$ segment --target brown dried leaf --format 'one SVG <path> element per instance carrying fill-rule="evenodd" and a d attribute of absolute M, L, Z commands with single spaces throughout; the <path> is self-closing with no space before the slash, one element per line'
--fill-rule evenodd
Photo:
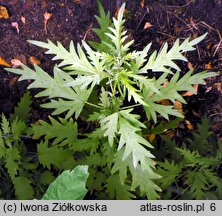
<path fill-rule="evenodd" d="M 188 62 L 187 65 L 188 69 L 190 70 L 194 69 L 193 66 L 194 65 L 190 62 Z"/>
<path fill-rule="evenodd" d="M 182 96 L 192 96 L 193 94 L 197 94 L 198 88 L 198 84 L 194 84 L 193 86 L 195 91 L 195 93 L 194 93 L 190 91 L 188 91 L 182 94 Z"/>
<path fill-rule="evenodd" d="M 175 101 L 173 107 L 174 105 L 174 108 L 178 110 L 182 115 L 183 113 L 183 107 L 181 102 L 177 101 Z"/>
<path fill-rule="evenodd" d="M 18 79 L 17 77 L 13 77 L 10 81 L 9 83 L 9 87 L 12 88 L 16 83 Z"/>
<path fill-rule="evenodd" d="M 40 65 L 41 64 L 40 60 L 33 56 L 30 56 L 29 60 L 31 64 L 35 65 L 34 64 Z"/>
<path fill-rule="evenodd" d="M 141 0 L 140 4 L 142 8 L 143 8 L 145 4 L 145 0 Z"/>
<path fill-rule="evenodd" d="M 186 120 L 185 121 L 187 125 L 187 128 L 191 130 L 192 128 L 193 130 L 193 126 L 190 121 Z"/>
<path fill-rule="evenodd" d="M 210 70 L 212 69 L 212 63 L 210 62 L 207 64 L 205 64 L 205 69 Z"/>
<path fill-rule="evenodd" d="M 178 33 L 181 29 L 181 27 L 177 26 L 175 28 L 175 32 Z"/>
<path fill-rule="evenodd" d="M 26 18 L 23 16 L 21 16 L 21 20 L 24 25 L 26 22 Z"/>
<path fill-rule="evenodd" d="M 45 12 L 44 15 L 44 21 L 46 22 L 51 18 L 52 14 L 47 12 Z"/>
<path fill-rule="evenodd" d="M 214 85 L 212 86 L 216 87 L 219 92 L 222 93 L 222 83 L 221 82 L 219 83 L 214 83 Z"/>
<path fill-rule="evenodd" d="M 147 29 L 152 27 L 153 26 L 150 22 L 146 22 L 144 26 L 144 29 Z"/>

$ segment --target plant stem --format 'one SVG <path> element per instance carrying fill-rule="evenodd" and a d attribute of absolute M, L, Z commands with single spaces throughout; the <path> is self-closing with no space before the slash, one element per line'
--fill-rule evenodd
<path fill-rule="evenodd" d="M 84 102 L 87 104 L 93 107 L 95 107 L 101 109 L 101 106 L 96 105 L 89 102 Z"/>
<path fill-rule="evenodd" d="M 121 110 L 126 109 L 137 107 L 143 105 L 141 104 L 136 104 L 132 105 L 120 108 Z"/>

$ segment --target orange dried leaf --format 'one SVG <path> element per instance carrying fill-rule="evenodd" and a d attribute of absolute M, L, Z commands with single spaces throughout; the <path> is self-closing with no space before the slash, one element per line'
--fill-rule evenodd
<path fill-rule="evenodd" d="M 0 6 L 0 18 L 7 19 L 9 18 L 9 14 L 7 8 L 3 6 Z"/>
<path fill-rule="evenodd" d="M 193 65 L 190 61 L 189 63 L 188 61 L 187 66 L 189 69 L 190 70 L 191 70 L 193 69 Z"/>
<path fill-rule="evenodd" d="M 205 64 L 205 69 L 209 70 L 212 69 L 212 63 L 210 62 L 207 64 Z"/>
<path fill-rule="evenodd" d="M 177 26 L 175 28 L 175 32 L 178 33 L 181 29 L 181 27 Z"/>
<path fill-rule="evenodd" d="M 21 20 L 24 25 L 26 22 L 26 18 L 23 16 L 21 16 Z"/>
<path fill-rule="evenodd" d="M 0 65 L 6 66 L 7 67 L 11 67 L 11 65 L 7 63 L 4 59 L 0 57 Z"/>
<path fill-rule="evenodd" d="M 174 105 L 174 108 L 178 110 L 182 115 L 183 113 L 183 107 L 181 102 L 177 101 L 175 101 L 173 107 Z"/>
<path fill-rule="evenodd" d="M 187 128 L 191 130 L 192 128 L 193 130 L 193 126 L 190 121 L 186 120 L 185 119 L 187 126 Z"/>
<path fill-rule="evenodd" d="M 160 104 L 163 105 L 170 105 L 170 103 L 168 99 L 164 99 L 157 102 Z"/>
<path fill-rule="evenodd" d="M 147 29 L 152 27 L 152 24 L 150 22 L 146 22 L 144 26 L 144 29 Z"/>
<path fill-rule="evenodd" d="M 33 56 L 32 55 L 29 59 L 29 60 L 31 64 L 35 64 L 40 65 L 41 64 L 40 60 Z"/>
<path fill-rule="evenodd" d="M 51 18 L 52 14 L 47 12 L 44 13 L 44 19 L 46 23 L 50 18 Z"/>
<path fill-rule="evenodd" d="M 207 49 L 210 49 L 212 45 L 212 43 L 210 43 L 207 45 Z"/>
<path fill-rule="evenodd" d="M 194 84 L 193 87 L 194 88 L 194 92 L 188 91 L 182 94 L 182 96 L 192 96 L 193 94 L 197 94 L 198 88 L 198 84 Z"/>
<path fill-rule="evenodd" d="M 81 0 L 74 0 L 74 3 L 79 4 L 81 3 Z"/>
<path fill-rule="evenodd" d="M 143 8 L 145 4 L 145 0 L 141 0 L 140 4 L 142 8 Z"/>

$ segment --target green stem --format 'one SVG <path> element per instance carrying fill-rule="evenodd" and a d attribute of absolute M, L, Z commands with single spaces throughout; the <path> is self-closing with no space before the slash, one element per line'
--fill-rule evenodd
<path fill-rule="evenodd" d="M 96 105 L 89 102 L 84 102 L 87 104 L 93 107 L 95 107 L 101 109 L 101 106 Z"/>
<path fill-rule="evenodd" d="M 143 104 L 135 104 L 133 105 L 132 105 L 120 108 L 121 110 L 126 109 L 128 109 L 140 106 Z"/>

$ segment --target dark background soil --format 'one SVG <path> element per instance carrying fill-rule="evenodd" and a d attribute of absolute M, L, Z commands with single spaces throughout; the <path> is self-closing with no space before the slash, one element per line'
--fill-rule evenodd
<path fill-rule="evenodd" d="M 194 38 L 208 32 L 207 38 L 198 45 L 196 52 L 188 55 L 189 60 L 197 72 L 206 69 L 213 71 L 222 71 L 222 0 L 164 0 L 146 1 L 143 8 L 140 0 L 127 0 L 126 27 L 131 37 L 136 40 L 133 49 L 141 49 L 152 40 L 153 44 L 152 49 L 159 49 L 163 42 L 167 42 L 171 45 L 178 38 L 183 39 L 189 37 Z M 11 0 L 5 1 L 0 0 L 0 5 L 6 6 L 10 13 L 9 19 L 0 19 L 0 57 L 2 57 L 8 62 L 15 58 L 21 60 L 30 66 L 29 57 L 33 56 L 39 59 L 41 63 L 40 66 L 45 70 L 51 73 L 53 65 L 51 61 L 51 56 L 44 54 L 44 50 L 28 44 L 27 40 L 31 39 L 45 41 L 49 39 L 53 41 L 60 41 L 63 45 L 67 47 L 70 41 L 79 42 L 83 39 L 88 40 L 97 39 L 91 29 L 96 26 L 96 21 L 94 15 L 98 14 L 97 0 Z M 188 103 L 185 107 L 186 113 L 186 118 L 194 124 L 199 122 L 200 118 L 206 115 L 210 118 L 216 135 L 220 138 L 222 129 L 222 105 L 221 90 L 218 86 L 222 83 L 222 75 L 207 80 L 207 86 L 199 86 L 198 94 L 187 98 Z M 0 65 L 0 112 L 10 113 L 27 87 L 27 82 L 12 82 L 14 75 L 6 72 Z M 44 118 L 51 112 L 41 109 L 38 105 L 41 99 L 35 99 L 33 107 L 33 119 Z M 102 0 L 104 7 L 111 11 L 111 15 L 114 15 L 118 5 L 123 1 L 119 0 Z M 47 35 L 44 29 L 44 12 L 52 13 L 52 17 L 48 20 L 47 27 Z M 20 32 L 18 34 L 11 24 L 13 22 L 18 22 Z M 144 30 L 144 24 L 149 21 L 153 27 Z M 187 64 L 183 64 L 183 74 L 188 70 Z M 22 23 L 21 18 L 22 16 L 26 18 L 26 24 Z"/>

